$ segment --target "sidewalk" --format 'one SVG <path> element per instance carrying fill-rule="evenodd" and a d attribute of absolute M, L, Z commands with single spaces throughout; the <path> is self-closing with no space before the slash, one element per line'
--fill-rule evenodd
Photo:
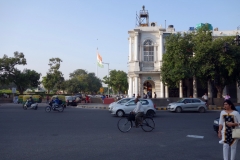
<path fill-rule="evenodd" d="M 104 109 L 108 110 L 108 108 L 109 104 L 93 103 L 87 103 L 85 104 L 78 104 L 77 106 L 78 108 L 82 108 L 97 109 Z M 222 107 L 212 106 L 210 105 L 208 108 L 208 110 L 222 110 Z M 167 110 L 167 107 L 165 106 L 158 106 L 157 105 L 156 110 Z"/>

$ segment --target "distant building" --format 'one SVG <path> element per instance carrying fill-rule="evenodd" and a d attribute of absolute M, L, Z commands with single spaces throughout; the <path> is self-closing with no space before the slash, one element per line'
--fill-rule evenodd
<path fill-rule="evenodd" d="M 149 92 L 152 96 L 155 91 L 159 98 L 178 97 L 189 97 L 191 94 L 194 97 L 201 97 L 204 93 L 204 92 L 199 85 L 195 79 L 182 81 L 180 85 L 182 87 L 175 89 L 169 90 L 167 85 L 166 87 L 160 79 L 161 75 L 160 68 L 162 64 L 162 57 L 166 50 L 165 47 L 165 41 L 166 37 L 173 33 L 177 33 L 173 25 L 170 25 L 166 28 L 159 25 L 155 22 L 149 23 L 149 16 L 148 12 L 143 5 L 143 8 L 137 16 L 136 27 L 132 30 L 128 31 L 129 36 L 128 39 L 129 45 L 128 68 L 128 79 L 129 85 L 128 96 L 131 97 L 134 93 L 135 95 L 140 94 L 142 97 L 144 92 L 145 95 Z M 214 37 L 230 36 L 234 36 L 240 34 L 240 30 L 224 31 L 220 31 L 216 28 L 212 31 Z M 179 33 L 187 32 L 191 32 L 196 29 L 194 27 L 190 27 L 188 31 L 183 31 Z M 239 90 L 236 90 L 236 84 L 235 86 L 235 97 L 240 96 Z M 209 97 L 211 97 L 210 92 L 211 85 L 209 83 L 208 87 Z M 208 24 L 210 28 L 212 28 L 212 24 Z"/>

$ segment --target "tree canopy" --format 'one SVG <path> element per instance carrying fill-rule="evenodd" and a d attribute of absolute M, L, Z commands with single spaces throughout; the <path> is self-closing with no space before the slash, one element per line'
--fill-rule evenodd
<path fill-rule="evenodd" d="M 128 87 L 127 74 L 123 71 L 117 70 L 119 71 L 115 70 L 111 70 L 108 78 L 107 76 L 103 77 L 103 81 L 104 83 L 109 85 L 109 87 L 112 87 L 113 91 L 119 93 L 125 93 L 126 90 L 127 92 Z"/>
<path fill-rule="evenodd" d="M 40 76 L 41 74 L 36 72 L 36 71 L 28 69 L 23 69 L 25 70 L 21 71 L 17 69 L 17 65 L 26 65 L 27 63 L 23 53 L 15 52 L 14 53 L 14 57 L 9 57 L 6 55 L 3 56 L 3 58 L 0 58 L 0 83 L 3 84 L 7 85 L 8 84 L 13 83 L 17 86 L 17 90 L 22 94 L 27 88 L 32 87 L 36 87 L 41 83 L 39 82 Z"/>
<path fill-rule="evenodd" d="M 44 86 L 48 91 L 49 94 L 49 91 L 55 89 L 59 90 L 61 89 L 65 89 L 65 85 L 62 83 L 64 83 L 64 79 L 63 75 L 61 71 L 59 71 L 61 64 L 62 60 L 59 58 L 52 58 L 50 59 L 49 60 L 49 64 L 47 64 L 51 67 L 50 68 L 45 77 L 43 77 L 42 82 Z"/>
<path fill-rule="evenodd" d="M 220 37 L 213 37 L 211 32 L 206 26 L 201 28 L 195 32 L 191 33 L 180 34 L 173 34 L 169 36 L 166 40 L 166 52 L 163 56 L 163 63 L 161 69 L 161 74 L 163 82 L 169 86 L 174 87 L 178 86 L 180 80 L 186 79 L 195 76 L 200 82 L 205 83 L 209 81 L 212 82 L 218 91 L 217 97 L 220 98 L 222 95 L 223 88 L 228 85 L 240 80 L 240 62 L 240 47 L 234 44 L 234 37 L 230 36 Z M 228 49 L 224 51 L 224 44 L 229 43 Z"/>
<path fill-rule="evenodd" d="M 77 69 L 72 73 L 70 73 L 70 79 L 66 81 L 66 90 L 70 93 L 77 93 L 82 92 L 97 93 L 99 90 L 101 86 L 102 88 L 101 80 L 95 76 L 95 73 L 89 73 L 85 70 L 81 69 Z"/>
<path fill-rule="evenodd" d="M 177 34 L 173 34 L 169 36 L 166 40 L 166 52 L 163 56 L 163 61 L 161 69 L 161 75 L 163 82 L 168 83 L 166 84 L 170 87 L 176 87 L 179 85 L 179 81 L 185 78 L 190 78 L 194 75 L 191 65 L 191 61 L 193 45 L 191 42 L 192 36 L 191 34 L 186 34 L 182 35 L 179 33 Z"/>

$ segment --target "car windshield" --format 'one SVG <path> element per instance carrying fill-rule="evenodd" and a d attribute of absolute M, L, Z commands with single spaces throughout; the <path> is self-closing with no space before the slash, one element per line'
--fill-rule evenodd
<path fill-rule="evenodd" d="M 127 99 L 123 99 L 117 102 L 120 104 L 123 104 L 129 101 L 131 99 L 129 98 Z"/>
<path fill-rule="evenodd" d="M 182 102 L 186 99 L 180 99 L 180 100 L 176 102 L 178 103 L 184 103 Z"/>

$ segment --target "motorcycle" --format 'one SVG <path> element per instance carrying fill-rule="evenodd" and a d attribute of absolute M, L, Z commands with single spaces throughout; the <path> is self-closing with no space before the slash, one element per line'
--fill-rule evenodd
<path fill-rule="evenodd" d="M 23 106 L 23 108 L 24 110 L 31 109 L 37 110 L 38 108 L 38 103 L 36 103 L 30 104 L 30 99 L 28 99 Z"/>
<path fill-rule="evenodd" d="M 59 106 L 54 107 L 52 100 L 50 103 L 49 101 L 49 106 L 45 107 L 45 111 L 48 112 L 52 111 L 50 110 L 61 112 L 65 111 L 64 110 L 64 106 L 61 104 L 57 105 Z"/>

